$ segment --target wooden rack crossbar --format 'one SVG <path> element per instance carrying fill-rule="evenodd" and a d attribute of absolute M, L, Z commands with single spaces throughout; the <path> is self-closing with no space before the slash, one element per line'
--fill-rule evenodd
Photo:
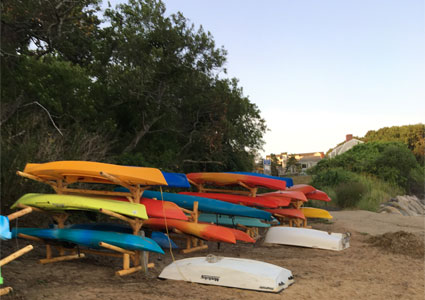
<path fill-rule="evenodd" d="M 117 177 L 112 175 L 105 172 L 100 172 L 100 175 L 109 181 L 116 184 L 127 188 L 130 192 L 121 192 L 109 191 L 93 190 L 72 188 L 68 188 L 68 183 L 64 181 L 64 178 L 54 178 L 57 180 L 47 180 L 31 174 L 19 171 L 17 171 L 17 174 L 23 177 L 47 184 L 51 186 L 57 194 L 88 194 L 92 195 L 115 196 L 120 196 L 127 197 L 131 203 L 140 203 L 140 199 L 145 189 L 151 188 L 149 186 L 131 185 L 121 180 Z"/>
<path fill-rule="evenodd" d="M 224 193 L 241 195 L 245 195 L 253 197 L 255 197 L 258 190 L 258 188 L 257 187 L 253 188 L 240 181 L 237 182 L 239 185 L 247 189 L 249 191 L 241 190 L 222 189 L 210 188 L 206 188 L 205 189 L 204 184 L 200 184 L 196 183 L 192 180 L 188 179 L 189 183 L 190 183 L 196 187 L 200 193 L 207 192 L 213 192 Z"/>

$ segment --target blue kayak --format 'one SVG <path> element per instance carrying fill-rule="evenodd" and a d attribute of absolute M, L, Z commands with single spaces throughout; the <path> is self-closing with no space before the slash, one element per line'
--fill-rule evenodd
<path fill-rule="evenodd" d="M 190 184 L 185 174 L 179 173 L 172 173 L 161 171 L 167 183 L 167 187 L 175 187 L 186 188 L 190 188 Z"/>
<path fill-rule="evenodd" d="M 249 227 L 259 227 L 266 228 L 271 226 L 270 224 L 264 223 L 259 220 L 259 219 L 247 217 L 235 216 L 222 215 L 218 214 L 213 214 L 201 213 L 198 218 L 198 221 L 202 222 L 213 223 L 218 225 L 235 226 L 239 224 L 242 225 Z"/>
<path fill-rule="evenodd" d="M 123 224 L 107 223 L 86 223 L 84 224 L 74 224 L 69 226 L 68 228 L 75 229 L 85 229 L 90 230 L 107 231 L 123 233 L 131 234 L 133 232 L 132 228 L 128 226 Z M 156 242 L 161 248 L 169 249 L 171 244 L 172 249 L 177 249 L 178 247 L 165 233 L 153 231 L 150 238 Z"/>
<path fill-rule="evenodd" d="M 149 251 L 164 254 L 164 252 L 156 242 L 148 238 L 130 234 L 105 231 L 78 229 L 50 229 L 28 228 L 15 228 L 11 231 L 13 237 L 20 233 L 38 237 L 44 239 L 49 239 L 72 243 L 96 249 L 101 249 L 100 242 L 104 242 L 128 250 L 134 250 Z"/>
<path fill-rule="evenodd" d="M 12 235 L 11 234 L 9 226 L 9 220 L 7 216 L 0 215 L 0 240 L 6 240 L 10 239 Z"/>
<path fill-rule="evenodd" d="M 279 180 L 284 181 L 286 182 L 286 186 L 287 188 L 293 186 L 293 180 L 292 178 L 284 177 L 273 176 L 259 173 L 249 172 L 229 172 L 227 173 L 232 173 L 248 175 L 254 176 L 267 178 Z"/>
<path fill-rule="evenodd" d="M 196 200 L 198 203 L 198 210 L 203 212 L 221 214 L 229 215 L 234 216 L 239 216 L 250 217 L 259 219 L 270 220 L 272 219 L 272 214 L 268 212 L 258 209 L 241 205 L 235 204 L 213 199 L 195 196 L 162 192 L 164 193 L 153 191 L 147 190 L 143 192 L 143 197 L 150 198 L 155 198 L 159 200 L 163 200 L 173 202 L 179 206 L 187 209 L 192 210 L 193 208 L 193 204 Z"/>

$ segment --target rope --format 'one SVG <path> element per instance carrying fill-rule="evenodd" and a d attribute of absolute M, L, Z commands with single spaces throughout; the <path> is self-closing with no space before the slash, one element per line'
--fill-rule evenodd
<path fill-rule="evenodd" d="M 170 235 L 169 236 L 169 231 L 168 227 L 167 218 L 165 212 L 164 204 L 164 200 L 162 186 L 160 186 L 161 197 L 163 214 L 165 223 L 165 227 L 168 239 L 169 245 L 169 251 L 172 258 L 172 260 L 175 264 L 176 261 L 173 253 Z M 176 266 L 176 267 L 178 271 L 182 278 L 186 281 L 188 281 L 187 279 L 183 274 L 177 263 Z"/>

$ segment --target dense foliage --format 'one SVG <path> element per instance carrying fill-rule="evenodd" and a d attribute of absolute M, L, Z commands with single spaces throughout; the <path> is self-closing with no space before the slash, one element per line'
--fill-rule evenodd
<path fill-rule="evenodd" d="M 15 175 L 15 170 L 22 170 L 26 162 L 43 162 L 55 160 L 90 160 L 142 166 L 153 166 L 176 172 L 227 170 L 252 170 L 255 155 L 262 146 L 266 126 L 258 108 L 244 95 L 236 79 L 226 79 L 221 76 L 225 71 L 226 50 L 217 47 L 210 33 L 194 26 L 180 13 L 166 16 L 164 4 L 158 0 L 131 1 L 104 12 L 103 23 L 97 16 L 99 0 L 74 1 L 52 0 L 47 2 L 24 0 L 18 1 L 6 0 L 1 3 L 2 12 L 1 59 L 1 148 L 1 194 L 3 207 L 23 193 L 22 180 Z"/>
<path fill-rule="evenodd" d="M 368 193 L 380 193 L 388 194 L 386 191 L 391 190 L 395 192 L 416 194 L 422 196 L 424 191 L 424 168 L 417 161 L 411 150 L 404 144 L 399 142 L 368 142 L 370 143 L 359 144 L 348 151 L 331 159 L 327 158 L 323 159 L 313 168 L 308 171 L 313 175 L 312 186 L 326 190 L 331 190 L 336 193 L 337 200 L 342 207 L 351 206 L 358 202 Z M 374 192 L 378 187 L 383 187 L 384 191 Z M 357 192 L 357 200 L 354 196 Z M 388 185 L 392 187 L 388 189 Z"/>
<path fill-rule="evenodd" d="M 400 142 L 406 144 L 411 151 L 413 152 L 417 159 L 420 164 L 424 164 L 425 138 L 425 124 L 414 124 L 416 125 L 395 126 L 382 128 L 376 131 L 372 130 L 367 132 L 364 138 L 365 142 L 373 142 L 377 141 L 386 142 Z"/>

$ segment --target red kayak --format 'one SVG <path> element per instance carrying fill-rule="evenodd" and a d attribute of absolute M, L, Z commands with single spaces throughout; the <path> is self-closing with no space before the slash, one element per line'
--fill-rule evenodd
<path fill-rule="evenodd" d="M 315 191 L 316 191 L 316 187 L 315 189 L 313 186 L 305 184 L 299 184 L 297 185 L 293 185 L 292 187 L 288 188 L 288 190 L 293 191 L 300 191 L 304 193 L 305 194 Z"/>
<path fill-rule="evenodd" d="M 276 214 L 287 217 L 293 218 L 297 218 L 305 220 L 305 217 L 301 210 L 300 210 L 292 208 L 288 209 L 267 209 L 266 211 L 273 213 L 271 214 Z"/>
<path fill-rule="evenodd" d="M 331 201 L 331 198 L 324 192 L 320 190 L 315 190 L 315 191 L 307 193 L 304 195 L 310 200 L 317 200 L 324 201 L 328 202 Z"/>
<path fill-rule="evenodd" d="M 242 174 L 235 173 L 207 172 L 201 173 L 190 173 L 185 176 L 189 179 L 196 184 L 209 184 L 221 186 L 235 185 L 239 185 L 240 182 L 252 188 L 259 187 L 263 187 L 268 188 L 274 190 L 284 190 L 286 187 L 286 182 L 281 180 Z"/>
<path fill-rule="evenodd" d="M 304 193 L 300 191 L 294 191 L 286 190 L 284 191 L 277 191 L 268 193 L 260 194 L 256 195 L 258 196 L 269 195 L 281 197 L 285 199 L 289 199 L 290 203 L 293 200 L 298 200 L 306 203 L 307 199 Z"/>
<path fill-rule="evenodd" d="M 194 196 L 219 200 L 236 204 L 240 204 L 248 206 L 262 207 L 269 208 L 276 208 L 280 206 L 278 197 L 262 197 L 260 198 L 256 197 L 252 197 L 241 195 L 230 194 L 218 193 L 210 193 L 188 192 L 180 192 L 179 194 L 189 195 Z"/>
<path fill-rule="evenodd" d="M 184 214 L 182 210 L 179 206 L 172 202 L 152 199 L 148 198 L 141 198 L 139 203 L 145 205 L 146 211 L 148 217 L 174 219 L 183 220 L 187 221 L 188 217 Z M 121 201 L 129 201 L 126 197 L 109 197 L 108 198 Z"/>
<path fill-rule="evenodd" d="M 236 244 L 236 239 L 233 231 L 226 227 L 209 224 L 195 223 L 184 221 L 172 219 L 150 218 L 144 221 L 143 225 L 155 229 L 164 229 L 168 226 L 169 230 L 177 229 L 184 233 L 206 240 L 222 242 L 231 243 Z"/>

